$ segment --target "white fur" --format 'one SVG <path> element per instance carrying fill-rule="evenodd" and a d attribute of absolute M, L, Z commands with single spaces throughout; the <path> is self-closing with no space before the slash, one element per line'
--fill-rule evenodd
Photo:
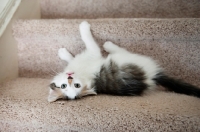
<path fill-rule="evenodd" d="M 62 84 L 66 84 L 69 86 L 65 89 L 61 91 L 68 97 L 68 98 L 73 99 L 80 94 L 80 93 L 84 87 L 87 87 L 89 94 L 90 92 L 91 94 L 93 90 L 91 86 L 94 76 L 95 78 L 95 73 L 100 70 L 100 68 L 104 61 L 104 59 L 102 58 L 100 50 L 97 44 L 93 38 L 90 29 L 90 24 L 84 21 L 79 25 L 81 37 L 85 44 L 86 48 L 86 50 L 80 54 L 76 55 L 75 58 L 64 48 L 59 49 L 58 54 L 60 58 L 61 59 L 66 61 L 70 63 L 68 65 L 63 72 L 54 77 L 53 81 L 51 82 L 56 84 L 56 86 L 61 87 Z M 81 88 L 74 88 L 72 85 L 71 88 L 68 84 L 67 78 L 67 74 L 65 73 L 70 73 L 72 72 L 75 74 L 71 76 L 74 78 L 72 83 L 77 83 L 77 82 L 81 83 Z M 96 94 L 97 93 L 93 93 L 94 94 Z"/>
<path fill-rule="evenodd" d="M 152 59 L 149 57 L 137 54 L 131 53 L 124 49 L 119 47 L 111 42 L 107 41 L 109 42 L 105 42 L 105 44 L 103 46 L 105 50 L 106 51 L 110 53 L 108 57 L 107 58 L 106 62 L 109 64 L 110 60 L 114 61 L 119 67 L 125 64 L 132 64 L 136 65 L 140 67 L 144 70 L 145 74 L 145 75 L 147 78 L 146 82 L 150 87 L 148 88 L 154 88 L 155 84 L 153 80 L 152 82 L 152 78 L 155 77 L 156 74 L 161 71 L 161 69 L 157 63 Z"/>
<path fill-rule="evenodd" d="M 62 61 L 63 60 L 69 62 L 74 58 L 65 48 L 60 48 L 58 52 L 58 55 Z"/>
<path fill-rule="evenodd" d="M 87 83 L 87 87 L 91 88 L 92 78 L 94 78 L 94 73 L 99 70 L 103 62 L 103 59 L 101 55 L 100 50 L 97 44 L 94 40 L 91 33 L 90 28 L 90 24 L 85 21 L 79 25 L 81 37 L 84 42 L 86 46 L 86 50 L 80 54 L 76 55 L 74 59 L 69 64 L 65 69 L 64 72 L 74 72 L 78 77 L 79 75 L 80 79 Z"/>
<path fill-rule="evenodd" d="M 74 57 L 65 49 L 63 48 L 59 49 L 58 54 L 61 59 L 66 61 L 70 63 L 68 65 L 63 72 L 54 77 L 52 83 L 55 83 L 57 87 L 61 87 L 62 84 L 67 84 L 68 87 L 65 89 L 61 89 L 63 94 L 68 97 L 68 98 L 73 99 L 77 96 L 83 96 L 87 95 L 87 92 L 94 94 L 96 94 L 93 89 L 92 84 L 96 73 L 99 73 L 100 69 L 103 64 L 108 65 L 109 65 L 110 60 L 114 61 L 119 67 L 125 64 L 133 64 L 138 66 L 144 70 L 146 78 L 146 82 L 150 87 L 150 89 L 154 87 L 155 83 L 151 80 L 161 69 L 156 63 L 156 62 L 149 57 L 141 55 L 131 53 L 124 49 L 119 47 L 111 42 L 106 42 L 103 46 L 105 50 L 109 53 L 108 57 L 106 59 L 102 57 L 99 46 L 98 45 L 93 38 L 90 29 L 90 25 L 88 22 L 84 21 L 79 26 L 81 37 L 86 46 L 86 50 L 80 54 L 79 54 Z M 68 77 L 66 73 L 73 73 L 71 72 L 75 73 L 71 76 L 74 78 L 72 84 L 73 85 L 69 86 L 67 78 Z M 74 88 L 73 83 L 80 83 L 82 87 L 78 88 Z M 81 93 L 85 86 L 88 91 Z"/>
<path fill-rule="evenodd" d="M 84 85 L 85 85 L 84 82 L 80 81 L 80 79 L 74 75 L 74 77 L 72 74 L 73 79 L 74 78 L 70 87 L 70 84 L 68 82 L 68 78 L 67 80 L 68 77 L 66 73 L 64 72 L 62 73 L 61 73 L 54 77 L 53 81 L 52 82 L 56 83 L 57 88 L 58 87 L 61 87 L 62 84 L 67 84 L 67 88 L 63 89 L 61 89 L 61 90 L 65 96 L 66 96 L 70 99 L 74 99 L 76 95 L 80 93 Z M 74 87 L 74 83 L 79 83 L 82 87 L 80 88 L 76 88 Z"/>

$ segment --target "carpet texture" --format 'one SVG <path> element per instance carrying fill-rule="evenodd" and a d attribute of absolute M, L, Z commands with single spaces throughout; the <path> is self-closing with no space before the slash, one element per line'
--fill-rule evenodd
<path fill-rule="evenodd" d="M 158 0 L 41 0 L 41 12 L 42 18 L 66 18 L 70 19 L 83 18 L 135 18 L 195 18 L 200 17 L 200 1 L 198 0 L 164 0 L 166 1 Z"/>
<path fill-rule="evenodd" d="M 18 20 L 13 26 L 13 35 L 18 43 L 19 75 L 17 79 L 0 84 L 0 132 L 11 132 L 15 131 L 22 132 L 41 132 L 45 131 L 52 132 L 125 132 L 129 131 L 142 132 L 146 131 L 161 132 L 165 131 L 182 132 L 200 132 L 200 99 L 190 96 L 183 95 L 165 91 L 161 89 L 155 92 L 151 92 L 139 97 L 123 97 L 107 95 L 90 96 L 77 100 L 69 101 L 65 100 L 61 100 L 51 103 L 47 102 L 48 92 L 48 87 L 52 77 L 62 70 L 66 64 L 58 58 L 57 53 L 58 49 L 64 47 L 68 49 L 74 56 L 84 50 L 84 45 L 82 41 L 78 30 L 78 26 L 83 19 L 87 19 L 91 25 L 92 33 L 102 49 L 103 43 L 108 40 L 113 42 L 120 46 L 125 48 L 132 52 L 138 53 L 150 56 L 158 61 L 168 74 L 174 77 L 179 78 L 200 87 L 200 17 L 200 4 L 199 0 L 178 0 L 174 1 L 170 0 L 163 1 L 155 0 L 100 0 L 89 0 L 85 1 L 75 0 L 40 0 L 41 4 L 41 14 L 44 19 L 36 20 Z M 102 50 L 103 54 L 107 54 Z"/>
<path fill-rule="evenodd" d="M 50 80 L 49 79 L 29 78 L 20 78 L 0 85 L 0 103 L 1 101 L 0 110 L 1 115 L 0 118 L 0 131 L 13 131 L 13 130 L 30 132 L 35 131 L 45 131 L 88 132 L 93 132 L 134 131 L 179 131 L 198 132 L 200 129 L 200 103 L 198 98 L 182 95 L 160 91 L 156 93 L 150 93 L 142 97 L 122 97 L 102 95 L 86 97 L 80 100 L 68 101 L 61 100 L 53 103 L 47 103 L 47 96 L 48 90 L 47 86 Z"/>
<path fill-rule="evenodd" d="M 105 41 L 109 40 L 127 49 L 132 52 L 138 53 L 150 56 L 158 61 L 166 71 L 170 75 L 184 80 L 195 85 L 200 86 L 200 66 L 199 68 L 200 60 L 200 44 L 199 46 L 200 38 L 200 19 L 189 19 L 183 18 L 185 19 L 92 19 L 88 20 L 91 24 L 91 28 L 95 38 L 99 43 L 101 47 Z M 79 53 L 84 49 L 84 45 L 80 37 L 78 26 L 82 20 L 77 20 L 58 19 L 54 20 L 18 20 L 14 26 L 14 36 L 18 42 L 19 56 L 19 75 L 22 77 L 38 77 L 47 78 L 55 72 L 61 72 L 66 64 L 58 59 L 57 52 L 59 48 L 64 47 L 68 49 L 71 53 L 75 55 Z"/>

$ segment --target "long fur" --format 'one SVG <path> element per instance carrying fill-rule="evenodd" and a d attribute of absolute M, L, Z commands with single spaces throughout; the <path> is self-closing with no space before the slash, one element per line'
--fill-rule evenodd
<path fill-rule="evenodd" d="M 121 67 L 118 67 L 114 62 L 110 61 L 110 64 L 107 66 L 103 65 L 101 68 L 100 72 L 96 75 L 95 82 L 95 89 L 97 93 L 103 93 L 115 95 L 121 95 L 121 96 L 125 95 L 127 96 L 140 95 L 144 92 L 143 91 L 147 89 L 147 84 L 145 84 L 144 80 L 146 79 L 144 75 L 145 75 L 141 68 L 137 67 L 139 66 L 128 64 L 130 65 L 125 65 Z"/>
<path fill-rule="evenodd" d="M 120 68 L 113 62 L 111 61 L 109 65 L 110 66 L 102 66 L 100 72 L 96 75 L 95 82 L 95 89 L 97 93 L 103 93 L 115 95 L 126 96 L 130 96 L 141 95 L 144 91 L 148 89 L 148 85 L 144 82 L 146 78 L 143 70 L 137 66 L 128 64 L 127 64 Z M 182 94 L 184 94 L 194 96 L 200 98 L 200 89 L 197 87 L 183 81 L 176 79 L 173 78 L 166 75 L 162 72 L 158 73 L 158 75 L 157 73 L 153 79 L 157 85 L 160 85 L 167 89 L 167 90 Z"/>
<path fill-rule="evenodd" d="M 60 98 L 76 99 L 88 95 L 95 95 L 98 93 L 113 94 L 111 95 L 129 96 L 142 95 L 144 91 L 148 90 L 153 90 L 158 85 L 163 85 L 167 90 L 173 91 L 177 93 L 195 96 L 200 98 L 200 89 L 192 85 L 179 80 L 177 80 L 166 75 L 164 73 L 156 61 L 149 57 L 142 55 L 131 53 L 124 49 L 116 45 L 111 42 L 106 42 L 103 46 L 104 50 L 110 54 L 104 59 L 102 55 L 100 49 L 98 45 L 95 41 L 90 30 L 90 24 L 85 21 L 79 25 L 81 37 L 85 44 L 86 50 L 80 54 L 79 54 L 74 57 L 64 48 L 59 49 L 58 56 L 63 60 L 67 61 L 68 65 L 63 72 L 55 76 L 51 83 L 48 101 L 52 102 Z M 69 83 L 68 79 L 69 77 L 69 72 L 72 78 Z M 78 85 L 80 87 L 75 87 Z"/>

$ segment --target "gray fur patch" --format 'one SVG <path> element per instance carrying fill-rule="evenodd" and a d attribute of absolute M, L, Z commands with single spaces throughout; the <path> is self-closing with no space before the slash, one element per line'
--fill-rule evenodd
<path fill-rule="evenodd" d="M 135 65 L 131 64 L 127 64 L 122 66 L 123 67 L 119 67 L 112 61 L 109 62 L 111 63 L 107 66 L 103 65 L 101 68 L 100 72 L 96 76 L 94 85 L 97 93 L 101 93 L 117 95 L 127 95 L 131 96 L 136 95 L 141 95 L 146 88 L 147 88 L 147 84 L 144 83 L 145 78 L 145 74 L 143 70 L 139 67 Z"/>

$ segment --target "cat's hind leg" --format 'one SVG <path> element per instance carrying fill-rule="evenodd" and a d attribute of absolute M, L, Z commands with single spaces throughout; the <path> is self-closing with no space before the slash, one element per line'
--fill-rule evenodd
<path fill-rule="evenodd" d="M 66 49 L 67 48 L 60 48 L 58 51 L 58 55 L 60 58 L 60 59 L 65 61 L 69 63 L 72 59 L 73 61 L 74 56 L 73 58 L 72 54 L 69 53 Z"/>
<path fill-rule="evenodd" d="M 103 47 L 105 51 L 111 54 L 113 53 L 126 52 L 128 52 L 126 50 L 116 45 L 110 41 L 108 41 L 104 43 Z"/>
<path fill-rule="evenodd" d="M 96 54 L 102 55 L 101 54 L 100 49 L 98 45 L 94 39 L 91 32 L 90 28 L 90 24 L 86 21 L 83 21 L 79 26 L 79 28 L 81 36 L 82 39 L 85 44 L 87 50 Z"/>

